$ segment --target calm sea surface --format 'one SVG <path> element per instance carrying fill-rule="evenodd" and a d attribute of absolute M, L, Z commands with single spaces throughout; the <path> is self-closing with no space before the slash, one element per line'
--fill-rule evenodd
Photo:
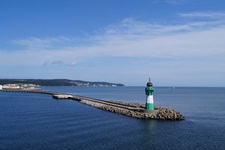
<path fill-rule="evenodd" d="M 6 149 L 10 150 L 17 149 L 52 149 L 99 150 L 118 150 L 122 149 L 139 150 L 153 150 L 157 149 L 162 150 L 187 150 L 195 149 L 200 150 L 220 150 L 225 149 L 225 88 L 183 88 L 179 87 L 174 89 L 169 88 L 155 87 L 154 101 L 156 106 L 163 106 L 172 108 L 180 112 L 186 117 L 185 121 L 140 120 L 116 114 L 91 107 L 72 100 L 55 100 L 49 95 L 26 93 L 16 93 L 0 92 L 0 149 Z M 79 95 L 108 100 L 118 100 L 132 102 L 145 103 L 145 98 L 144 87 L 42 87 L 43 90 L 64 92 Z"/>

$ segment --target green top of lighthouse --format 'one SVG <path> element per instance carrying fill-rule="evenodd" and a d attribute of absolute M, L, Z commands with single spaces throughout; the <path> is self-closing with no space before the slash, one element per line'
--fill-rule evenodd
<path fill-rule="evenodd" d="M 153 83 L 149 81 L 147 84 L 147 87 L 145 88 L 145 92 L 147 96 L 155 94 L 154 93 L 154 88 L 152 87 L 153 85 Z"/>

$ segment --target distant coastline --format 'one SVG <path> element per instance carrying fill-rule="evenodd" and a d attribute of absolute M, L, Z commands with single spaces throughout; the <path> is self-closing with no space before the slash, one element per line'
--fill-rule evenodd
<path fill-rule="evenodd" d="M 10 84 L 14 86 L 95 86 L 99 87 L 103 86 L 103 87 L 107 86 L 114 87 L 121 86 L 125 86 L 124 84 L 118 83 L 100 82 L 96 82 L 86 81 L 78 80 L 60 79 L 0 79 L 0 85 L 10 85 Z"/>

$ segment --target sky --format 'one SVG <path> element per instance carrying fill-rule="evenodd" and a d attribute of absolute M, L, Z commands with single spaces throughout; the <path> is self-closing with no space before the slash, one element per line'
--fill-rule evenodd
<path fill-rule="evenodd" d="M 225 0 L 0 0 L 0 78 L 5 79 L 65 79 L 122 83 L 128 86 L 145 86 L 150 76 L 154 86 L 192 86 L 209 87 L 225 87 Z"/>

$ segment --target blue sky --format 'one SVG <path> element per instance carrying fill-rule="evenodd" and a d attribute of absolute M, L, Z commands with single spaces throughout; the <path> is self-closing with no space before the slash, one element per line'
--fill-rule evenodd
<path fill-rule="evenodd" d="M 0 0 L 0 78 L 31 78 L 52 79 L 59 78 L 74 79 L 92 81 L 103 81 L 123 83 L 126 85 L 145 85 L 150 75 L 153 84 L 157 86 L 225 86 L 225 0 L 78 0 Z"/>

